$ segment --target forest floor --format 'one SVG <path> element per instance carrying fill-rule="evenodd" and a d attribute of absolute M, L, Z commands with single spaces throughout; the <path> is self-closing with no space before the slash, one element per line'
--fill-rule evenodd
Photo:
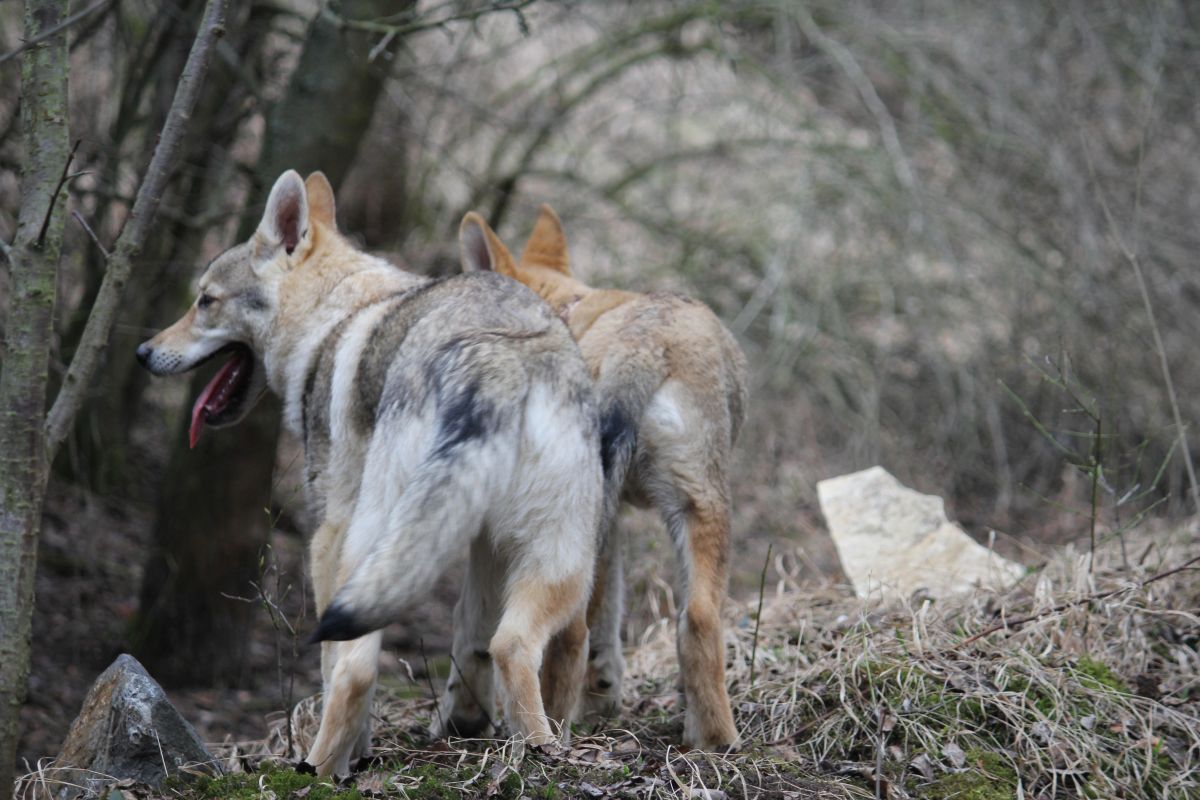
<path fill-rule="evenodd" d="M 505 740 L 429 741 L 424 732 L 432 710 L 431 687 L 446 670 L 452 580 L 424 618 L 391 633 L 375 710 L 375 763 L 341 783 L 321 782 L 294 769 L 315 733 L 316 658 L 310 653 L 291 663 L 290 646 L 265 625 L 254 635 L 255 689 L 168 693 L 210 744 L 227 776 L 177 781 L 158 791 L 124 784 L 122 797 L 677 797 L 906 798 L 1200 797 L 1200 573 L 1196 566 L 1165 574 L 1197 557 L 1198 522 L 1187 527 L 1153 525 L 1103 543 L 1093 559 L 1074 546 L 1059 548 L 1006 593 L 980 593 L 968 599 L 884 606 L 859 600 L 843 585 L 802 580 L 783 558 L 769 574 L 759 615 L 757 594 L 729 603 L 727 666 L 735 713 L 746 744 L 740 753 L 716 755 L 681 750 L 682 711 L 675 690 L 674 630 L 667 613 L 632 636 L 622 718 L 599 725 L 578 724 L 570 749 L 527 750 Z M 115 655 L 95 643 L 115 641 L 136 600 L 138 553 L 113 552 L 109 542 L 102 563 L 130 566 L 77 582 L 52 577 L 39 586 L 39 642 L 21 752 L 52 755 L 81 698 L 62 687 L 97 673 Z M 30 758 L 22 792 L 33 798 L 53 783 L 53 765 Z M 299 576 L 299 540 L 280 534 L 273 546 L 280 571 Z M 42 553 L 52 561 L 65 557 L 51 517 Z M 61 514 L 98 513 L 61 505 Z M 79 657 L 64 668 L 64 651 Z"/>

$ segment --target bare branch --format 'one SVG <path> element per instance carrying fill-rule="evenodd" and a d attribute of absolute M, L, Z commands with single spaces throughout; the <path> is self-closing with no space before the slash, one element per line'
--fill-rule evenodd
<path fill-rule="evenodd" d="M 1014 630 L 1026 624 L 1069 609 L 1130 592 L 1189 569 L 1200 561 L 1200 556 L 1196 556 L 1173 568 L 1164 571 L 1133 585 L 1088 595 L 1073 601 L 1067 602 L 1028 616 L 1006 620 L 971 636 L 952 646 L 951 650 L 957 650 L 999 631 Z"/>
<path fill-rule="evenodd" d="M 50 197 L 50 201 L 43 219 L 36 241 L 36 246 L 40 248 L 44 244 L 46 236 L 57 200 L 64 186 L 73 176 L 69 173 L 69 169 L 82 140 L 76 140 L 67 157 L 63 167 L 62 173 Z"/>
<path fill-rule="evenodd" d="M 85 219 L 78 211 L 72 211 L 72 216 L 90 237 L 96 246 L 104 256 L 106 260 L 110 257 L 110 253 L 99 240 L 98 236 Z"/>
<path fill-rule="evenodd" d="M 227 0 L 209 0 L 151 161 L 128 220 L 123 228 L 107 261 L 107 268 L 95 302 L 60 391 L 48 415 L 46 425 L 46 447 L 48 460 L 52 460 L 84 400 L 88 386 L 112 331 L 119 302 L 132 270 L 133 259 L 139 254 L 146 240 L 168 179 L 175 168 L 182 139 L 200 92 L 217 41 L 225 32 L 224 22 Z"/>
<path fill-rule="evenodd" d="M 26 41 L 16 49 L 0 56 L 0 64 L 12 59 L 19 55 L 26 50 L 33 47 L 84 19 L 90 16 L 95 12 L 111 4 L 113 0 L 98 0 L 90 6 L 69 17 L 62 22 L 43 32 L 31 39 Z"/>
<path fill-rule="evenodd" d="M 1121 234 L 1114 215 L 1099 182 L 1086 140 L 1081 139 L 1086 164 L 1095 189 L 1096 196 L 1111 233 L 1121 254 L 1132 268 L 1147 317 L 1173 417 L 1192 496 L 1194 506 L 1200 512 L 1200 489 L 1188 440 L 1166 351 L 1140 259 L 1134 247 L 1129 245 Z M 1134 215 L 1134 226 L 1139 224 L 1145 131 L 1139 146 L 1137 182 L 1135 182 Z M 1135 229 L 1135 242 L 1138 237 Z"/>
<path fill-rule="evenodd" d="M 392 38 L 404 36 L 432 29 L 443 28 L 449 24 L 460 21 L 473 21 L 489 14 L 508 11 L 516 14 L 524 27 L 522 10 L 533 4 L 536 0 L 513 0 L 509 2 L 499 2 L 433 19 L 420 19 L 402 24 L 395 24 L 374 20 L 357 20 L 344 18 L 332 10 L 327 4 L 323 4 L 321 13 L 334 24 L 339 27 L 371 33 L 380 33 Z"/>

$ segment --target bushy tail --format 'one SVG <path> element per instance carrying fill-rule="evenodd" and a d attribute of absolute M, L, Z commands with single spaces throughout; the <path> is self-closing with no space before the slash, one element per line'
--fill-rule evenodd
<path fill-rule="evenodd" d="M 471 445 L 450 458 L 434 456 L 418 470 L 397 502 L 390 504 L 360 497 L 359 505 L 367 510 L 356 514 L 347 535 L 342 559 L 359 562 L 325 611 L 310 641 L 342 641 L 354 639 L 394 622 L 417 601 L 428 594 L 437 579 L 482 527 L 490 482 L 498 470 L 481 447 Z M 385 481 L 386 475 L 375 476 L 376 483 Z M 362 556 L 355 555 L 355 549 L 366 551 Z M 372 540 L 373 546 L 358 545 Z"/>
<path fill-rule="evenodd" d="M 619 510 L 622 490 L 638 444 L 638 430 L 648 404 L 662 382 L 659 370 L 647 370 L 647 364 L 630 360 L 615 364 L 605 364 L 596 382 L 596 393 L 600 416 L 601 454 L 604 477 L 604 497 L 601 530 L 605 536 L 611 530 Z"/>

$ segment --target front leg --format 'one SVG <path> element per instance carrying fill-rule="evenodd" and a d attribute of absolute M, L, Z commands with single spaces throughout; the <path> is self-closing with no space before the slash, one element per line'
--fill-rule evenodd
<path fill-rule="evenodd" d="M 321 722 L 318 734 L 306 759 L 323 776 L 349 774 L 353 760 L 369 754 L 370 730 L 369 710 L 378 674 L 378 660 L 383 631 L 375 631 L 352 641 L 328 643 L 339 652 L 324 697 Z"/>
<path fill-rule="evenodd" d="M 488 736 L 494 728 L 493 666 L 488 647 L 495 630 L 502 601 L 502 582 L 506 566 L 499 554 L 495 553 L 484 534 L 472 541 L 462 592 L 454 611 L 454 632 L 451 672 L 430 727 L 430 734 L 437 739 L 452 735 L 467 737 Z"/>

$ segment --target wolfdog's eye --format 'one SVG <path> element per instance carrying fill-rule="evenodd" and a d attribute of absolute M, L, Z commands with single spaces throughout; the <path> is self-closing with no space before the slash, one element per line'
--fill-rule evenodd
<path fill-rule="evenodd" d="M 212 304 L 215 298 L 203 292 L 197 301 L 197 306 L 200 310 L 206 308 Z"/>

